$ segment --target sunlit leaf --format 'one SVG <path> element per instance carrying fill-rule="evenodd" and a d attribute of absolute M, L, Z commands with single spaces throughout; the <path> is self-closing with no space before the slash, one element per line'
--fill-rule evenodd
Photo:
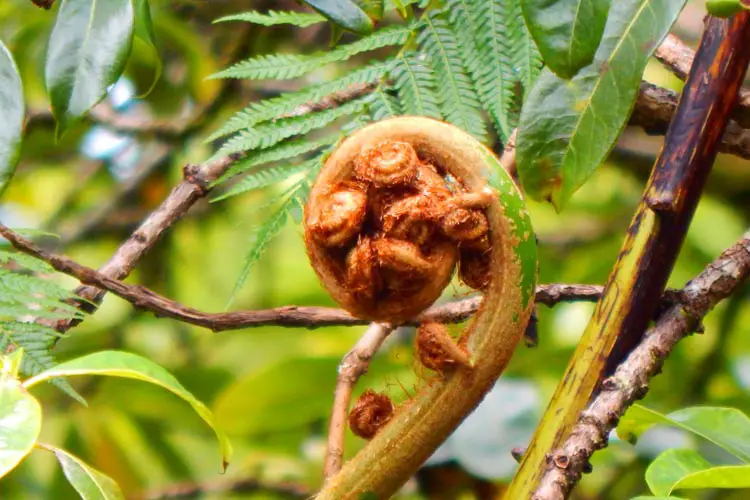
<path fill-rule="evenodd" d="M 179 381 L 162 367 L 147 359 L 130 353 L 118 351 L 102 351 L 62 363 L 35 376 L 25 381 L 23 387 L 29 388 L 44 380 L 62 376 L 99 375 L 120 377 L 140 380 L 161 386 L 180 397 L 191 405 L 196 412 L 213 430 L 219 441 L 225 468 L 231 458 L 232 448 L 225 434 L 216 424 L 214 416 L 208 408 L 181 385 Z"/>
<path fill-rule="evenodd" d="M 155 60 L 154 76 L 153 80 L 148 90 L 141 97 L 149 94 L 158 82 L 161 76 L 163 68 L 163 63 L 156 43 L 156 39 L 150 10 L 149 0 L 133 0 L 135 20 L 134 31 L 136 37 L 144 42 L 151 48 Z"/>
<path fill-rule="evenodd" d="M 665 415 L 639 405 L 633 405 L 621 419 L 617 429 L 618 436 L 631 442 L 652 426 L 657 424 L 668 425 L 682 429 L 704 438 L 744 461 L 750 463 L 750 418 L 737 409 L 717 407 L 695 407 L 687 408 Z"/>
<path fill-rule="evenodd" d="M 14 172 L 18 160 L 22 136 L 22 130 L 25 111 L 24 102 L 23 87 L 18 70 L 11 54 L 0 40 L 0 110 L 2 110 L 2 120 L 0 120 L 0 196 L 6 188 Z"/>
<path fill-rule="evenodd" d="M 33 449 L 41 429 L 42 412 L 39 402 L 24 389 L 19 381 L 6 372 L 0 378 L 0 477 L 4 476 L 18 465 Z"/>
<path fill-rule="evenodd" d="M 676 483 L 682 478 L 691 474 L 711 467 L 711 464 L 696 452 L 688 449 L 669 449 L 657 457 L 649 466 L 646 472 L 645 477 L 647 483 L 652 492 L 657 495 L 668 496 L 672 491 Z"/>
<path fill-rule="evenodd" d="M 524 104 L 521 116 L 518 140 L 518 170 L 527 194 L 534 199 L 551 201 L 558 211 L 604 160 L 626 124 L 636 98 L 643 72 L 652 52 L 666 35 L 685 4 L 685 0 L 622 0 L 612 5 L 601 42 L 592 63 L 579 71 L 572 80 L 565 80 L 546 69 L 539 75 Z"/>
<path fill-rule="evenodd" d="M 384 0 L 354 0 L 354 3 L 360 7 L 372 20 L 378 21 L 383 18 L 385 4 Z"/>
<path fill-rule="evenodd" d="M 359 34 L 367 34 L 371 32 L 373 28 L 373 22 L 364 10 L 351 0 L 302 0 L 308 5 L 341 27 Z"/>
<path fill-rule="evenodd" d="M 122 73 L 131 48 L 134 29 L 134 12 L 131 0 L 62 0 L 48 46 L 45 69 L 46 84 L 57 125 L 56 136 L 60 137 L 71 123 L 79 119 L 105 96 L 108 88 L 118 80 Z"/>
<path fill-rule="evenodd" d="M 571 78 L 578 70 L 592 62 L 595 53 L 601 39 L 610 6 L 612 0 L 520 0 L 527 26 L 548 68 L 562 78 Z"/>
<path fill-rule="evenodd" d="M 750 5 L 747 5 L 747 0 L 706 0 L 706 10 L 712 15 L 718 17 L 730 17 L 735 14 L 736 14 L 744 9 L 750 8 Z"/>
<path fill-rule="evenodd" d="M 93 468 L 77 457 L 64 450 L 44 444 L 39 444 L 41 448 L 46 449 L 54 453 L 63 470 L 65 476 L 83 500 L 120 500 L 125 498 L 117 484 L 109 477 L 97 470 Z"/>

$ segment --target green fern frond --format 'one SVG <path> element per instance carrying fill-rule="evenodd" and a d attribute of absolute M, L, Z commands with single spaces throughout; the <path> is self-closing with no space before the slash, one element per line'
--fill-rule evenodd
<path fill-rule="evenodd" d="M 488 111 L 504 143 L 515 126 L 515 120 L 510 111 L 514 96 L 517 77 L 515 71 L 516 56 L 513 50 L 518 50 L 525 42 L 521 34 L 510 30 L 510 24 L 524 23 L 522 16 L 514 20 L 511 16 L 520 15 L 520 10 L 516 13 L 511 6 L 521 4 L 516 0 L 495 0 L 486 2 L 472 1 L 469 5 L 469 15 L 472 20 L 472 32 L 476 38 L 475 46 L 477 51 L 479 65 L 475 77 L 475 84 L 480 101 Z"/>
<path fill-rule="evenodd" d="M 214 186 L 224 182 L 237 175 L 247 172 L 256 167 L 266 164 L 294 158 L 301 155 L 315 151 L 332 144 L 338 140 L 338 133 L 318 140 L 313 140 L 303 137 L 286 140 L 270 148 L 252 152 L 245 158 L 234 165 L 221 177 L 213 183 Z M 212 201 L 217 201 L 227 196 L 223 195 L 212 199 Z"/>
<path fill-rule="evenodd" d="M 513 62 L 514 66 L 518 69 L 518 77 L 522 84 L 524 91 L 528 91 L 544 65 L 541 56 L 525 24 L 521 11 L 520 2 L 512 0 L 504 0 L 510 5 L 508 9 L 508 34 L 506 35 L 510 45 L 510 54 L 514 55 Z"/>
<path fill-rule="evenodd" d="M 375 83 L 386 75 L 392 65 L 392 61 L 384 61 L 371 64 L 351 72 L 340 78 L 304 89 L 298 92 L 290 93 L 277 97 L 260 101 L 252 104 L 243 110 L 237 113 L 208 139 L 213 140 L 237 131 L 249 128 L 261 122 L 275 119 L 287 115 L 299 107 L 309 102 L 316 102 L 329 95 L 346 89 L 353 85 Z"/>
<path fill-rule="evenodd" d="M 331 63 L 343 61 L 359 53 L 370 51 L 384 47 L 404 44 L 411 33 L 411 28 L 404 26 L 391 26 L 382 29 L 368 36 L 350 44 L 338 46 L 334 49 L 326 52 L 319 52 L 309 55 L 296 55 L 275 54 L 262 56 L 241 62 L 214 75 L 213 78 L 241 78 L 254 80 L 269 79 L 284 80 L 298 77 Z"/>
<path fill-rule="evenodd" d="M 219 158 L 227 156 L 233 153 L 258 149 L 269 148 L 285 139 L 325 127 L 338 119 L 361 111 L 373 99 L 372 95 L 367 95 L 349 102 L 341 106 L 305 115 L 285 118 L 272 122 L 265 122 L 260 124 L 252 129 L 241 132 L 229 139 L 216 154 L 213 158 Z"/>
<path fill-rule="evenodd" d="M 294 164 L 284 163 L 255 169 L 225 193 L 219 197 L 211 201 L 219 201 L 246 192 L 265 188 L 290 178 L 303 172 L 309 172 L 314 163 L 319 162 L 319 158 L 309 162 L 304 162 L 300 164 Z"/>
<path fill-rule="evenodd" d="M 374 97 L 370 106 L 370 112 L 371 118 L 375 121 L 390 117 L 398 116 L 403 113 L 400 105 L 396 97 L 395 97 L 386 89 L 380 86 L 373 92 Z"/>
<path fill-rule="evenodd" d="M 33 323 L 11 322 L 0 322 L 0 352 L 6 352 L 11 348 L 15 349 L 24 348 L 24 353 L 21 365 L 21 373 L 26 376 L 32 376 L 54 367 L 57 363 L 50 351 L 56 338 L 60 335 L 52 329 Z M 74 399 L 86 406 L 86 400 L 63 378 L 50 379 L 50 383 L 57 387 Z"/>
<path fill-rule="evenodd" d="M 417 36 L 417 41 L 424 52 L 430 57 L 430 61 L 435 73 L 441 76 L 441 84 L 437 88 L 437 93 L 440 100 L 441 109 L 446 119 L 473 135 L 481 141 L 487 143 L 487 132 L 481 112 L 481 106 L 468 76 L 462 60 L 462 55 L 455 35 L 447 21 L 439 14 L 431 14 L 425 17 L 425 29 Z"/>
<path fill-rule="evenodd" d="M 419 54 L 413 52 L 400 55 L 392 72 L 398 97 L 405 114 L 426 116 L 438 119 L 442 119 L 436 91 L 437 87 L 437 81 L 433 72 L 420 59 Z"/>
<path fill-rule="evenodd" d="M 222 17 L 213 21 L 216 23 L 234 21 L 243 21 L 264 26 L 285 25 L 293 25 L 299 27 L 306 27 L 326 21 L 325 17 L 316 13 L 307 13 L 288 11 L 275 11 L 271 10 L 264 14 L 257 11 L 251 11 Z"/>

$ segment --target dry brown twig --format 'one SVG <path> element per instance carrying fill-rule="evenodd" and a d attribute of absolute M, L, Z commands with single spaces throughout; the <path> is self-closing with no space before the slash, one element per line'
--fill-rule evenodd
<path fill-rule="evenodd" d="M 647 395 L 649 379 L 659 373 L 664 362 L 678 342 L 697 329 L 702 319 L 716 304 L 736 291 L 750 276 L 750 231 L 734 245 L 728 249 L 677 293 L 678 301 L 661 315 L 654 326 L 646 334 L 643 340 L 617 368 L 614 375 L 603 381 L 601 391 L 580 416 L 570 436 L 560 449 L 555 450 L 548 454 L 548 468 L 534 496 L 533 500 L 560 500 L 564 499 L 589 465 L 589 459 L 595 451 L 606 446 L 610 430 L 615 428 L 619 419 L 632 404 Z"/>
<path fill-rule="evenodd" d="M 338 368 L 338 374 L 333 406 L 330 422 L 324 472 L 326 478 L 333 476 L 341 469 L 342 464 L 348 412 L 354 387 L 359 378 L 366 372 L 372 359 L 393 329 L 392 325 L 381 323 L 372 323 L 360 339 L 344 357 Z"/>

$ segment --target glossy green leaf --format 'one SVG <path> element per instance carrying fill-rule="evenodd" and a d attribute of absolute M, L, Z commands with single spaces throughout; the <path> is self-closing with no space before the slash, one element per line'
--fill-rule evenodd
<path fill-rule="evenodd" d="M 729 17 L 745 9 L 750 9 L 750 2 L 747 0 L 706 0 L 706 8 L 709 13 L 710 14 L 717 17 Z"/>
<path fill-rule="evenodd" d="M 150 7 L 149 0 L 133 0 L 135 20 L 134 32 L 136 37 L 144 42 L 151 48 L 155 60 L 154 78 L 149 88 L 141 97 L 149 94 L 158 82 L 162 74 L 163 68 L 163 63 L 159 51 L 157 47 Z"/>
<path fill-rule="evenodd" d="M 685 4 L 685 0 L 623 0 L 614 3 L 610 11 L 601 42 L 592 63 L 579 71 L 572 80 L 564 80 L 545 68 L 538 77 L 523 106 L 518 137 L 518 170 L 527 194 L 534 199 L 551 201 L 558 211 L 604 160 L 625 126 L 637 95 L 643 71 L 652 52 L 666 35 Z"/>
<path fill-rule="evenodd" d="M 58 139 L 72 123 L 79 119 L 105 96 L 109 86 L 115 83 L 121 75 L 130 52 L 134 29 L 134 12 L 131 0 L 62 0 L 48 46 L 45 69 L 45 80 L 57 126 L 56 134 Z"/>
<path fill-rule="evenodd" d="M 639 405 L 633 405 L 621 419 L 617 429 L 618 436 L 631 442 L 652 426 L 657 424 L 668 425 L 682 429 L 697 435 L 711 442 L 744 461 L 750 463 L 750 418 L 739 410 L 733 408 L 713 407 L 695 407 L 687 408 L 665 415 Z"/>
<path fill-rule="evenodd" d="M 356 4 L 373 20 L 377 21 L 381 20 L 384 14 L 384 10 L 385 4 L 384 0 L 354 0 L 355 4 Z"/>
<path fill-rule="evenodd" d="M 0 106 L 3 118 L 0 122 L 0 196 L 7 186 L 15 170 L 18 160 L 21 142 L 24 117 L 25 113 L 23 87 L 18 70 L 11 54 L 0 40 Z"/>
<path fill-rule="evenodd" d="M 308 5 L 326 17 L 334 23 L 347 30 L 360 34 L 367 34 L 373 31 L 373 22 L 364 10 L 351 0 L 302 0 Z"/>
<path fill-rule="evenodd" d="M 101 472 L 93 468 L 77 457 L 64 450 L 40 443 L 41 448 L 46 449 L 54 453 L 63 470 L 64 475 L 83 500 L 124 500 L 124 496 L 119 487 L 112 479 Z"/>
<path fill-rule="evenodd" d="M 214 431 L 219 442 L 223 461 L 225 468 L 231 458 L 232 448 L 225 434 L 216 424 L 215 418 L 211 411 L 180 384 L 178 380 L 163 368 L 148 359 L 126 352 L 116 351 L 102 351 L 62 363 L 27 380 L 22 384 L 27 389 L 42 381 L 62 376 L 98 375 L 120 377 L 139 380 L 158 385 L 170 391 L 190 404 L 196 412 Z"/>
<path fill-rule="evenodd" d="M 673 490 L 676 483 L 682 478 L 696 472 L 710 468 L 711 464 L 696 452 L 688 449 L 669 449 L 658 456 L 649 466 L 646 472 L 645 477 L 647 483 L 652 492 L 656 495 L 669 496 Z"/>
<path fill-rule="evenodd" d="M 571 78 L 582 68 L 592 62 L 603 33 L 611 0 L 520 0 L 526 24 L 548 68 L 562 78 Z"/>
<path fill-rule="evenodd" d="M 39 402 L 22 387 L 21 383 L 6 371 L 0 378 L 0 477 L 4 476 L 18 465 L 33 449 L 41 429 L 42 411 Z"/>
<path fill-rule="evenodd" d="M 739 489 L 750 488 L 750 465 L 738 465 L 714 466 L 694 450 L 684 449 L 670 449 L 661 454 L 651 463 L 646 472 L 646 481 L 653 493 L 659 495 L 669 495 L 672 491 L 682 489 L 705 489 L 709 488 L 724 489 Z"/>

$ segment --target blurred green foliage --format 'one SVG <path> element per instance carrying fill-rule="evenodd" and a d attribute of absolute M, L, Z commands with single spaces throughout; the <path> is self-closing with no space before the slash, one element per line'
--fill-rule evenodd
<path fill-rule="evenodd" d="M 150 498 L 197 488 L 205 490 L 200 499 L 243 499 L 305 498 L 320 485 L 323 453 L 338 363 L 365 328 L 292 329 L 271 327 L 216 333 L 136 311 L 122 300 L 108 296 L 99 311 L 73 330 L 54 350 L 61 361 L 108 348 L 135 352 L 164 366 L 194 395 L 211 406 L 235 447 L 235 463 L 221 476 L 215 439 L 208 428 L 175 396 L 145 384 L 119 379 L 70 380 L 90 404 L 87 410 L 54 387 L 40 387 L 36 392 L 45 404 L 42 440 L 63 447 L 117 480 L 127 498 Z M 183 164 L 202 162 L 213 153 L 213 145 L 203 140 L 248 102 L 340 76 L 370 59 L 365 55 L 335 68 L 325 67 L 293 82 L 220 82 L 206 77 L 226 67 L 235 53 L 245 58 L 264 53 L 328 47 L 331 33 L 327 24 L 315 24 L 303 29 L 211 22 L 218 17 L 248 10 L 248 3 L 239 0 L 187 1 L 152 0 L 152 15 L 164 73 L 147 97 L 118 102 L 118 92 L 144 94 L 151 86 L 157 65 L 151 47 L 137 38 L 122 81 L 104 104 L 141 119 L 179 125 L 220 97 L 192 133 L 177 140 L 150 135 L 120 134 L 89 121 L 73 125 L 61 142 L 55 143 L 52 122 L 33 119 L 27 130 L 19 168 L 0 205 L 0 220 L 13 227 L 39 227 L 62 235 L 48 244 L 89 266 L 99 266 L 181 178 Z M 574 197 L 562 215 L 550 206 L 528 202 L 540 243 L 540 283 L 603 283 L 610 270 L 662 138 L 628 129 L 608 161 Z M 199 203 L 139 264 L 130 279 L 177 300 L 206 311 L 224 310 L 242 268 L 253 229 L 268 218 L 267 202 L 288 187 L 282 184 L 215 203 Z M 705 319 L 706 333 L 689 338 L 676 348 L 643 404 L 665 413 L 696 404 L 735 407 L 747 415 L 750 405 L 750 310 L 743 294 L 719 306 Z M 462 440 L 501 426 L 506 439 L 495 450 L 482 450 L 480 463 L 506 460 L 511 446 L 523 446 L 564 368 L 594 306 L 573 302 L 539 310 L 539 348 L 520 348 L 505 377 L 529 390 L 503 403 L 522 412 L 494 412 L 461 430 Z M 669 284 L 680 287 L 742 234 L 750 214 L 750 164 L 737 158 L 720 156 Z M 333 305 L 307 263 L 298 225 L 287 224 L 262 256 L 232 304 L 232 309 L 252 309 L 286 305 Z M 703 451 L 702 444 L 679 432 L 656 427 L 636 446 L 616 439 L 593 459 L 595 473 L 586 477 L 573 495 L 578 499 L 620 500 L 649 492 L 643 474 L 652 459 L 675 445 Z M 28 111 L 33 115 L 49 114 L 43 75 L 45 48 L 56 12 L 39 10 L 29 0 L 7 0 L 0 3 L 0 37 L 12 51 L 23 77 Z M 481 467 L 454 446 L 405 488 L 400 498 L 478 498 L 485 485 L 465 472 L 502 485 L 511 472 Z M 432 375 L 415 368 L 409 328 L 392 336 L 356 389 L 382 389 L 399 402 Z M 77 499 L 51 454 L 36 453 L 0 483 L 3 499 Z M 683 13 L 676 30 L 694 42 L 700 30 L 703 2 L 694 1 Z M 678 494 L 689 499 L 746 499 L 748 491 L 683 491 Z M 679 90 L 679 84 L 652 62 L 645 78 Z M 299 9 L 295 3 L 254 1 L 253 9 Z M 152 167 L 147 160 L 161 146 L 169 148 L 164 160 Z M 346 454 L 350 457 L 363 442 L 348 433 Z M 444 300 L 462 296 L 466 291 L 457 284 L 446 291 Z M 442 480 L 452 485 L 435 494 L 428 483 Z M 75 281 L 57 275 L 58 285 L 73 289 Z M 245 485 L 246 491 L 229 491 L 234 483 Z"/>

